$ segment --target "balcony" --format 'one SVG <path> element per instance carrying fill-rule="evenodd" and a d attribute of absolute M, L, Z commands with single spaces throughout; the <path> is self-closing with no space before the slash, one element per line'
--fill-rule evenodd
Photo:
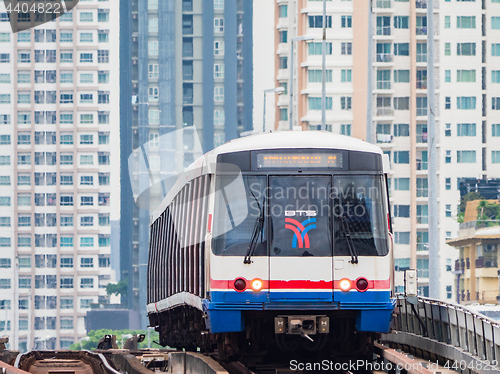
<path fill-rule="evenodd" d="M 377 143 L 390 143 L 392 140 L 392 135 L 390 134 L 377 134 Z"/>
<path fill-rule="evenodd" d="M 389 36 L 391 35 L 391 27 L 389 26 L 377 26 L 376 31 L 376 35 Z"/>
<path fill-rule="evenodd" d="M 391 62 L 393 61 L 393 57 L 392 54 L 388 53 L 377 53 L 376 61 L 379 62 Z"/>
<path fill-rule="evenodd" d="M 486 258 L 480 257 L 476 259 L 475 264 L 476 264 L 476 268 L 497 268 L 498 266 L 498 264 L 496 260 L 491 258 Z"/>
<path fill-rule="evenodd" d="M 391 108 L 387 107 L 378 107 L 377 110 L 377 116 L 393 116 L 394 112 L 395 111 Z"/>
<path fill-rule="evenodd" d="M 416 35 L 427 35 L 427 27 L 425 26 L 417 26 L 416 29 Z"/>
<path fill-rule="evenodd" d="M 416 162 L 416 166 L 417 170 L 428 170 L 428 163 L 427 161 L 423 161 L 419 159 L 417 159 Z"/>
<path fill-rule="evenodd" d="M 389 0 L 377 0 L 376 3 L 376 8 L 382 9 L 386 9 L 391 8 L 391 1 Z"/>
<path fill-rule="evenodd" d="M 427 79 L 417 79 L 416 86 L 417 89 L 427 89 Z"/>
<path fill-rule="evenodd" d="M 416 115 L 419 116 L 427 116 L 427 107 L 424 108 L 418 107 L 416 109 Z"/>
<path fill-rule="evenodd" d="M 428 136 L 427 132 L 418 133 L 417 131 L 417 134 L 416 139 L 417 143 L 427 143 Z"/>
<path fill-rule="evenodd" d="M 391 83 L 390 81 L 380 80 L 382 81 L 377 81 L 377 89 L 390 89 L 391 87 Z"/>
<path fill-rule="evenodd" d="M 419 9 L 427 9 L 427 0 L 416 0 L 416 8 Z"/>

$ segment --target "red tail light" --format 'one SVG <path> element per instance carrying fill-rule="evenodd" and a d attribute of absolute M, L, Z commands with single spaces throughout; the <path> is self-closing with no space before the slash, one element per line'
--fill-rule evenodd
<path fill-rule="evenodd" d="M 367 280 L 364 278 L 359 278 L 356 282 L 356 287 L 358 291 L 363 292 L 367 290 L 369 285 Z"/>
<path fill-rule="evenodd" d="M 246 288 L 246 281 L 243 279 L 239 278 L 234 281 L 234 288 L 238 291 L 244 291 Z"/>

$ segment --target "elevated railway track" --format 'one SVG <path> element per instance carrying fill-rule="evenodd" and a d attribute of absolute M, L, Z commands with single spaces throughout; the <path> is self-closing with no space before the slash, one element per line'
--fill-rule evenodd
<path fill-rule="evenodd" d="M 250 368 L 238 362 L 225 362 L 217 357 L 216 353 L 205 355 L 200 353 L 165 350 L 122 350 L 114 349 L 90 351 L 34 351 L 23 354 L 6 350 L 0 353 L 0 369 L 2 373 L 23 374 L 29 373 L 36 374 L 148 374 L 152 372 L 185 373 L 249 374 L 333 372 L 346 373 L 431 374 L 468 373 L 489 374 L 500 374 L 500 323 L 463 306 L 445 303 L 440 301 L 420 297 L 410 302 L 403 298 L 399 298 L 392 322 L 392 331 L 388 334 L 382 334 L 380 341 L 374 344 L 374 362 L 341 363 L 329 358 L 323 360 L 313 359 L 306 361 L 293 360 L 254 365 Z"/>

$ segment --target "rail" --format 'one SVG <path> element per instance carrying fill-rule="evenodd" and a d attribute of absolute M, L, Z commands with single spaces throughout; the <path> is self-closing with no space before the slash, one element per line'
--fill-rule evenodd
<path fill-rule="evenodd" d="M 500 358 L 500 323 L 495 320 L 462 306 L 422 297 L 418 297 L 416 303 L 414 304 L 403 298 L 398 299 L 397 308 L 398 312 L 393 320 L 393 327 L 395 331 L 391 334 L 385 334 L 382 340 L 414 347 L 426 352 L 431 356 L 458 362 L 464 367 L 457 367 L 461 372 L 496 373 L 500 374 L 499 362 Z"/>

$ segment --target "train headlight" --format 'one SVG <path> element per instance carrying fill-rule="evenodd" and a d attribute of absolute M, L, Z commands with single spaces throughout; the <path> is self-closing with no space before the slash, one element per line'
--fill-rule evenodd
<path fill-rule="evenodd" d="M 349 279 L 345 278 L 340 280 L 339 285 L 340 289 L 345 292 L 350 290 L 351 288 L 351 281 Z"/>
<path fill-rule="evenodd" d="M 257 279 L 252 280 L 251 285 L 252 290 L 256 291 L 254 292 L 259 292 L 263 287 L 263 281 L 261 279 L 255 278 Z"/>
<path fill-rule="evenodd" d="M 234 281 L 234 288 L 238 291 L 240 292 L 245 290 L 246 288 L 246 281 L 244 279 L 240 278 Z"/>

